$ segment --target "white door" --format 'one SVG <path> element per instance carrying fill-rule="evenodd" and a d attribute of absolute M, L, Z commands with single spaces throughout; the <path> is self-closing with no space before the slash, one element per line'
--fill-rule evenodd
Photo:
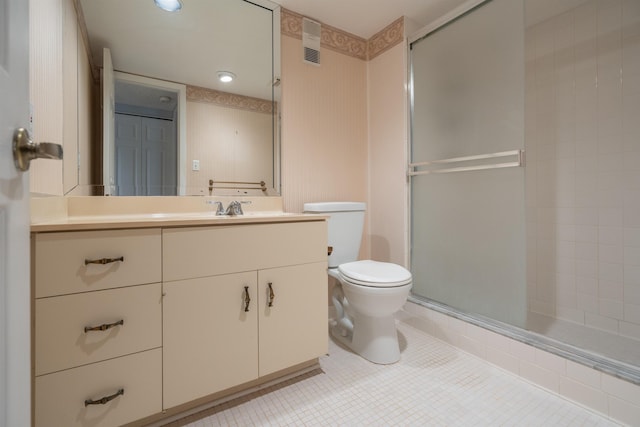
<path fill-rule="evenodd" d="M 114 127 L 115 131 L 115 186 L 113 195 L 128 196 L 135 196 L 142 195 L 141 190 L 141 165 L 142 161 L 141 150 L 141 122 L 140 117 L 123 114 L 115 114 L 115 123 Z"/>
<path fill-rule="evenodd" d="M 175 126 L 173 121 L 168 120 L 145 117 L 142 120 L 142 137 L 141 150 L 143 154 L 142 161 L 142 181 L 145 191 L 145 195 L 155 196 L 162 195 L 177 195 L 177 154 Z"/>
<path fill-rule="evenodd" d="M 0 0 L 0 94 L 0 182 L 0 426 L 30 426 L 30 315 L 29 294 L 30 290 L 29 273 L 29 178 L 27 173 L 18 172 L 13 162 L 12 141 L 14 130 L 19 127 L 28 127 L 29 115 L 29 29 L 28 0 Z"/>
<path fill-rule="evenodd" d="M 115 168 L 116 174 L 114 194 L 122 196 L 144 195 L 152 196 L 177 194 L 177 158 L 176 135 L 174 121 L 115 113 Z"/>

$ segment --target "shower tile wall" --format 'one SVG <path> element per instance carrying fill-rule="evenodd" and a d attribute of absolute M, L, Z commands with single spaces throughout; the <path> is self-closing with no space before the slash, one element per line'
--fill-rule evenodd
<path fill-rule="evenodd" d="M 640 0 L 591 0 L 563 13 L 530 25 L 526 32 L 526 121 L 525 125 L 528 263 L 527 275 L 529 307 L 532 311 L 640 340 Z"/>

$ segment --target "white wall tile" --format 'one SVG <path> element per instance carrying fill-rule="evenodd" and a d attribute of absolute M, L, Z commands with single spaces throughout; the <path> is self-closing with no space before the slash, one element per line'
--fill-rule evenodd
<path fill-rule="evenodd" d="M 624 247 L 623 251 L 624 253 L 624 264 L 628 266 L 640 266 L 640 248 L 632 247 Z"/>
<path fill-rule="evenodd" d="M 640 284 L 625 284 L 624 288 L 625 302 L 632 304 L 640 305 Z"/>
<path fill-rule="evenodd" d="M 607 374 L 602 374 L 602 390 L 614 396 L 631 403 L 640 406 L 640 387 L 631 383 L 612 376 Z"/>
<path fill-rule="evenodd" d="M 631 426 L 636 425 L 640 419 L 640 405 L 635 405 L 621 399 L 614 397 L 609 397 L 609 416 L 614 419 L 622 422 Z"/>
<path fill-rule="evenodd" d="M 623 270 L 624 279 L 623 280 L 625 284 L 640 285 L 640 266 L 636 265 L 625 264 Z"/>
<path fill-rule="evenodd" d="M 618 323 L 619 325 L 620 334 L 624 336 L 632 338 L 640 341 L 640 324 L 631 323 L 622 321 Z"/>
<path fill-rule="evenodd" d="M 607 394 L 598 389 L 590 387 L 581 383 L 565 377 L 560 377 L 559 388 L 559 393 L 574 401 L 594 409 L 602 413 L 607 413 L 608 409 L 608 398 Z"/>
<path fill-rule="evenodd" d="M 624 318 L 623 302 L 610 299 L 599 299 L 599 314 L 606 317 L 621 320 Z"/>
<path fill-rule="evenodd" d="M 601 298 L 608 299 L 620 302 L 624 302 L 624 284 L 617 282 L 606 281 L 604 280 L 599 282 L 598 287 L 598 296 Z"/>
<path fill-rule="evenodd" d="M 598 282 L 596 277 L 582 277 L 578 276 L 576 282 L 577 292 L 581 292 L 590 295 L 598 296 Z"/>
<path fill-rule="evenodd" d="M 566 359 L 560 357 L 548 352 L 536 348 L 535 353 L 535 363 L 542 368 L 555 372 L 562 375 L 566 375 Z"/>
<path fill-rule="evenodd" d="M 567 359 L 566 364 L 567 371 L 566 375 L 568 378 L 578 382 L 595 389 L 601 389 L 602 383 L 602 374 L 598 371 L 590 368 L 578 363 L 568 360 Z"/>
<path fill-rule="evenodd" d="M 535 353 L 534 348 L 530 346 L 520 342 L 514 340 L 510 340 L 509 344 L 508 353 L 517 358 L 524 361 L 533 362 L 535 361 Z"/>
<path fill-rule="evenodd" d="M 623 225 L 626 227 L 640 227 L 640 208 L 630 207 L 624 207 L 623 214 Z"/>
<path fill-rule="evenodd" d="M 599 255 L 599 261 L 603 263 L 616 264 L 623 264 L 624 260 L 624 251 L 622 245 L 613 245 L 601 244 L 598 249 Z"/>
<path fill-rule="evenodd" d="M 596 261 L 598 258 L 598 247 L 595 243 L 575 242 L 575 256 L 576 260 L 581 260 L 589 262 L 589 264 L 593 265 L 593 261 Z M 576 273 L 578 272 L 578 268 L 576 266 Z"/>
<path fill-rule="evenodd" d="M 577 293 L 577 308 L 585 312 L 598 313 L 599 306 L 598 303 L 598 299 L 596 296 L 582 293 Z"/>
<path fill-rule="evenodd" d="M 609 332 L 616 334 L 618 333 L 618 321 L 607 317 L 592 313 L 585 313 L 585 324 L 590 327 L 601 330 Z"/>
<path fill-rule="evenodd" d="M 640 228 L 624 227 L 623 242 L 625 247 L 629 247 L 640 248 Z"/>
<path fill-rule="evenodd" d="M 534 363 L 532 363 L 522 360 L 520 363 L 520 375 L 524 378 L 544 388 L 553 392 L 558 393 L 559 391 L 560 375 L 553 371 L 545 369 Z"/>
<path fill-rule="evenodd" d="M 599 280 L 612 281 L 612 282 L 623 283 L 623 270 L 624 268 L 622 264 L 617 264 L 602 262 L 598 263 L 598 276 Z"/>
<path fill-rule="evenodd" d="M 486 347 L 486 360 L 495 365 L 501 368 L 511 372 L 517 375 L 519 372 L 519 367 L 520 363 L 518 358 L 515 357 L 504 351 L 491 347 Z"/>
<path fill-rule="evenodd" d="M 627 322 L 636 324 L 640 325 L 640 305 L 624 303 L 624 320 Z"/>

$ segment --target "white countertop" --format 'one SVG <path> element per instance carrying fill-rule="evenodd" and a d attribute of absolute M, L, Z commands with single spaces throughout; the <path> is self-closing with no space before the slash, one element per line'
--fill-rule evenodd
<path fill-rule="evenodd" d="M 194 207 L 200 209 L 205 206 L 204 201 L 194 204 L 194 198 L 163 198 L 150 201 L 146 198 L 130 198 L 126 201 L 121 198 L 67 198 L 61 197 L 32 199 L 31 232 L 77 231 L 82 230 L 136 228 L 204 226 L 224 226 L 229 225 L 313 221 L 325 220 L 327 216 L 307 214 L 281 212 L 281 199 L 266 202 L 264 198 L 255 200 L 245 208 L 245 214 L 237 216 L 217 216 L 208 205 L 206 210 L 189 210 Z M 264 207 L 268 210 L 251 210 Z"/>

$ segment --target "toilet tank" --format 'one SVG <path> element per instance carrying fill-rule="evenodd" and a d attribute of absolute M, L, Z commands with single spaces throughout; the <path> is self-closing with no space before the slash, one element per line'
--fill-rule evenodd
<path fill-rule="evenodd" d="M 320 203 L 304 203 L 304 213 L 324 214 L 329 216 L 328 225 L 328 245 L 333 247 L 333 251 L 328 260 L 329 267 L 336 267 L 343 263 L 357 261 L 359 253 L 364 223 L 364 216 L 366 208 L 366 204 L 361 202 L 324 202 Z"/>

